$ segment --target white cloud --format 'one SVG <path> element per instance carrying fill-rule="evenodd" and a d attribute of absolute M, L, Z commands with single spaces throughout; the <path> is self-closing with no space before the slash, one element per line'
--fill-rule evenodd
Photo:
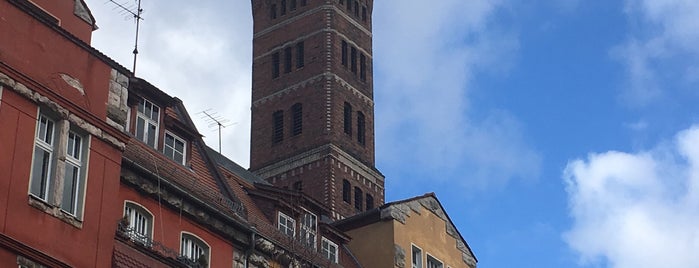
<path fill-rule="evenodd" d="M 247 166 L 249 161 L 250 110 L 251 78 L 251 55 L 252 23 L 250 2 L 232 1 L 187 1 L 177 0 L 173 1 L 143 1 L 144 17 L 141 26 L 136 76 L 142 77 L 172 96 L 180 98 L 184 103 L 199 130 L 205 137 L 206 143 L 215 148 L 219 147 L 217 128 L 208 126 L 198 113 L 210 109 L 222 118 L 229 120 L 231 125 L 223 129 L 223 150 L 226 155 L 242 165 Z M 86 0 L 100 28 L 93 35 L 93 45 L 128 68 L 132 67 L 135 25 L 132 17 L 120 15 L 120 10 L 108 1 Z M 124 0 L 119 2 L 131 7 L 133 1 Z"/>
<path fill-rule="evenodd" d="M 611 152 L 589 155 L 586 160 L 578 159 L 569 163 L 563 173 L 569 197 L 570 214 L 573 220 L 573 227 L 563 235 L 568 245 L 580 255 L 582 263 L 590 265 L 601 264 L 605 267 L 620 268 L 645 267 L 699 267 L 699 214 L 699 139 L 699 125 L 678 133 L 674 142 L 660 145 L 653 150 L 635 153 Z"/>
<path fill-rule="evenodd" d="M 631 34 L 626 42 L 612 49 L 611 55 L 626 66 L 627 82 L 626 88 L 622 94 L 622 98 L 629 104 L 636 106 L 642 106 L 652 103 L 655 99 L 671 95 L 666 92 L 668 85 L 676 80 L 696 83 L 696 70 L 699 66 L 696 62 L 699 61 L 699 1 L 687 0 L 647 0 L 635 1 L 627 0 L 626 11 L 632 26 Z"/>
<path fill-rule="evenodd" d="M 436 170 L 442 175 L 459 170 L 469 170 L 469 182 L 486 185 L 492 183 L 501 184 L 514 177 L 537 177 L 540 165 L 540 156 L 525 144 L 522 128 L 515 117 L 506 111 L 495 111 L 476 117 L 468 102 L 472 91 L 478 90 L 474 84 L 474 76 L 479 74 L 500 75 L 513 65 L 518 48 L 518 39 L 515 34 L 499 27 L 494 21 L 496 12 L 506 12 L 506 7 L 499 1 L 485 1 L 441 0 L 430 2 L 428 9 L 423 1 L 375 1 L 375 14 L 382 14 L 374 20 L 375 56 L 374 61 L 376 81 L 375 90 L 377 97 L 377 151 L 384 164 L 400 167 L 406 163 L 416 163 L 433 179 Z"/>

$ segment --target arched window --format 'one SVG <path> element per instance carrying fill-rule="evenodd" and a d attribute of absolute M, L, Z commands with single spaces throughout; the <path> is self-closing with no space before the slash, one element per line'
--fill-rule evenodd
<path fill-rule="evenodd" d="M 358 111 L 357 116 L 357 140 L 360 144 L 365 145 L 366 142 L 365 137 L 365 117 L 363 113 Z"/>
<path fill-rule="evenodd" d="M 298 103 L 297 103 L 292 106 L 292 135 L 294 136 L 298 135 L 302 133 L 302 114 L 303 116 L 302 108 L 302 104 Z"/>
<path fill-rule="evenodd" d="M 124 216 L 128 223 L 126 234 L 135 241 L 145 245 L 149 245 L 152 238 L 153 228 L 153 215 L 146 209 L 142 206 L 136 203 L 128 201 L 125 201 L 124 212 Z"/>
<path fill-rule="evenodd" d="M 209 267 L 210 260 L 209 247 L 203 240 L 199 238 L 192 234 L 183 232 L 181 234 L 181 249 L 180 253 L 181 257 L 186 258 L 188 262 L 192 262 L 192 264 L 199 265 L 198 267 Z"/>
<path fill-rule="evenodd" d="M 345 180 L 343 180 L 343 186 L 342 191 L 343 197 L 343 201 L 348 202 L 346 203 L 351 203 L 351 186 L 349 181 Z"/>
<path fill-rule="evenodd" d="M 344 130 L 345 134 L 352 136 L 352 106 L 348 102 L 344 102 Z"/>
<path fill-rule="evenodd" d="M 373 196 L 369 194 L 366 194 L 366 210 L 370 210 L 374 208 L 374 203 Z"/>
<path fill-rule="evenodd" d="M 283 111 L 280 110 L 273 113 L 273 135 L 272 137 L 273 143 L 277 143 L 283 141 L 284 133 L 283 128 L 284 130 L 284 115 Z"/>
<path fill-rule="evenodd" d="M 358 187 L 354 187 L 355 194 L 355 207 L 356 209 L 361 211 L 363 208 L 363 200 L 364 196 L 363 195 L 363 191 Z"/>

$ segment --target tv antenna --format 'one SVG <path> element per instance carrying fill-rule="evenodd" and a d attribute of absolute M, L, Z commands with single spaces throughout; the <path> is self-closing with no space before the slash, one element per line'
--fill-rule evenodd
<path fill-rule="evenodd" d="M 132 15 L 135 20 L 136 24 L 135 41 L 133 53 L 134 54 L 133 63 L 133 67 L 132 71 L 135 77 L 138 49 L 138 39 L 139 35 L 140 21 L 143 20 L 142 14 L 143 10 L 141 7 L 141 0 L 134 0 L 138 2 L 135 4 L 126 4 L 117 2 L 113 0 L 108 1 L 116 5 L 115 9 L 119 10 L 120 14 L 131 17 Z"/>
<path fill-rule="evenodd" d="M 207 122 L 209 128 L 218 127 L 218 136 L 219 154 L 222 154 L 221 147 L 222 140 L 221 136 L 222 128 L 227 127 L 238 123 L 231 123 L 230 120 L 224 118 L 216 113 L 211 111 L 211 109 L 208 109 L 199 113 L 202 114 L 202 118 Z"/>

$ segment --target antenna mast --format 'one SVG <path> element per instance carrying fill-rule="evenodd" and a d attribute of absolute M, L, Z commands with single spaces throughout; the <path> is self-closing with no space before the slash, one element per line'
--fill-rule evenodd
<path fill-rule="evenodd" d="M 143 10 L 141 7 L 141 0 L 137 0 L 137 6 L 134 12 L 133 7 L 134 6 L 128 7 L 113 0 L 108 0 L 123 10 L 121 12 L 132 15 L 136 22 L 136 26 L 135 41 L 133 53 L 134 54 L 133 63 L 133 67 L 132 71 L 135 76 L 136 71 L 136 67 L 138 50 L 138 39 L 139 35 L 140 21 L 143 20 L 142 16 Z"/>
<path fill-rule="evenodd" d="M 219 154 L 223 153 L 222 152 L 221 149 L 222 137 L 221 139 L 222 128 L 235 124 L 236 123 L 230 123 L 228 119 L 224 119 L 220 116 L 216 115 L 216 114 L 217 113 L 209 111 L 212 109 L 210 109 L 200 112 L 204 115 L 203 118 L 208 121 L 209 125 L 209 127 L 216 126 L 218 127 Z"/>

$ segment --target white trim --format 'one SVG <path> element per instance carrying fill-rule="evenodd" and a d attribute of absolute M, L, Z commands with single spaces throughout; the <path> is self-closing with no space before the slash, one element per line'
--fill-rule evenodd
<path fill-rule="evenodd" d="M 323 248 L 323 243 L 327 242 L 330 245 L 334 246 L 335 250 L 334 255 L 335 255 L 335 259 L 333 260 L 329 260 L 335 263 L 339 263 L 339 248 L 337 244 L 331 240 L 327 239 L 326 237 L 322 236 L 321 243 L 321 252 L 320 252 L 322 256 L 327 258 L 328 256 L 322 251 L 326 250 Z"/>
<path fill-rule="evenodd" d="M 425 266 L 425 259 L 423 256 L 425 252 L 424 251 L 421 247 L 420 247 L 411 242 L 410 254 L 411 258 L 411 268 L 424 268 Z M 413 266 L 413 247 L 418 249 L 420 252 L 420 263 L 419 267 L 417 267 Z"/>
<path fill-rule="evenodd" d="M 172 158 L 170 155 L 165 154 L 165 150 L 166 146 L 171 147 L 167 145 L 166 140 L 168 135 L 172 136 L 177 143 L 177 139 L 183 143 L 182 160 L 179 164 L 186 165 L 187 161 L 187 154 L 188 144 L 186 140 L 175 134 L 167 130 L 166 130 L 164 134 L 163 144 L 162 149 L 163 154 L 167 155 L 166 156 L 174 161 L 176 161 L 173 154 Z M 172 148 L 173 152 L 177 152 L 173 146 Z"/>
<path fill-rule="evenodd" d="M 295 237 L 296 233 L 296 221 L 293 217 L 289 216 L 284 213 L 280 211 L 278 212 L 277 223 L 277 229 L 283 233 L 283 234 L 288 235 L 286 232 L 288 230 L 282 230 L 281 220 L 282 216 L 286 220 L 287 224 L 284 227 L 289 228 L 288 224 L 290 221 L 291 225 L 291 231 L 292 233 L 291 238 Z"/>
<path fill-rule="evenodd" d="M 152 147 L 157 149 L 159 145 L 160 119 L 164 111 L 158 106 L 152 102 L 144 98 L 141 103 L 140 101 L 136 108 L 137 113 L 136 118 L 134 134 L 136 134 L 137 139 L 147 144 L 148 144 L 149 128 L 149 124 L 153 124 L 155 126 L 154 135 L 154 143 Z M 145 132 L 143 133 L 144 137 L 140 137 L 137 132 L 138 130 L 138 119 L 142 119 L 144 122 L 143 130 Z M 150 114 L 145 114 L 145 108 L 146 104 L 150 104 L 151 108 L 150 110 Z M 158 113 L 157 118 L 153 119 L 153 108 L 158 108 Z M 139 107 L 143 107 L 144 112 L 139 112 Z"/>
<path fill-rule="evenodd" d="M 318 236 L 318 219 L 317 215 L 302 207 L 303 212 L 301 216 L 301 221 L 299 225 L 299 237 L 302 242 L 308 244 L 308 234 L 306 234 L 306 236 L 301 237 L 301 232 L 305 230 L 310 231 L 312 231 L 312 233 L 314 237 L 314 241 L 312 241 L 313 250 L 317 248 Z M 305 218 L 304 218 L 306 214 L 310 214 L 311 215 L 315 218 L 315 223 L 314 221 L 315 227 L 313 228 L 304 228 L 305 222 Z"/>
<path fill-rule="evenodd" d="M 130 206 L 138 207 L 147 213 L 150 217 L 150 227 L 146 236 L 150 239 L 153 239 L 154 233 L 154 229 L 155 223 L 154 225 L 155 218 L 154 214 L 151 211 L 141 204 L 131 200 L 124 200 L 123 210 L 123 214 L 126 214 L 126 210 L 127 206 L 132 205 Z"/>
<path fill-rule="evenodd" d="M 444 262 L 431 254 L 426 252 L 425 255 L 425 267 L 423 268 L 429 268 L 428 265 L 429 258 L 431 258 L 439 262 L 441 266 L 440 268 L 444 268 L 445 267 Z"/>
<path fill-rule="evenodd" d="M 195 238 L 206 246 L 207 258 L 207 266 L 211 268 L 211 247 L 205 240 L 193 233 L 184 231 L 181 231 L 179 239 L 180 250 L 179 251 L 180 256 L 183 256 L 182 251 L 182 243 L 183 235 L 187 235 Z"/>

